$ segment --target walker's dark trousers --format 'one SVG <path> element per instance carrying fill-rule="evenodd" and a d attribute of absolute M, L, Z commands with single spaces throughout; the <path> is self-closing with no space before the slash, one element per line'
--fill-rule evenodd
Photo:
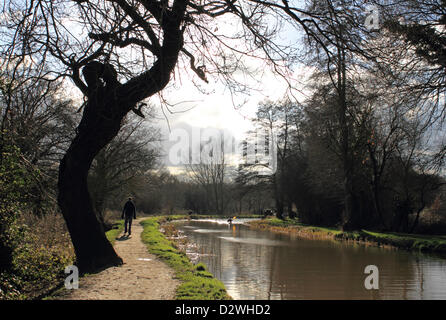
<path fill-rule="evenodd" d="M 125 203 L 123 210 L 121 219 L 122 218 L 123 220 L 125 217 L 125 233 L 127 233 L 127 223 L 128 225 L 128 233 L 130 236 L 131 232 L 132 218 L 135 218 L 136 220 L 136 209 L 134 205 L 130 199 Z"/>
<path fill-rule="evenodd" d="M 132 217 L 133 216 L 126 216 L 125 219 L 125 232 L 123 233 L 127 233 L 127 224 L 128 226 L 128 232 L 129 236 L 131 233 Z"/>

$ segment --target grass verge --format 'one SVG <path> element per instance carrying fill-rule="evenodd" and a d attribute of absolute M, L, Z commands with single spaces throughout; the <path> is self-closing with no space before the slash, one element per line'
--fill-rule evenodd
<path fill-rule="evenodd" d="M 117 237 L 122 231 L 124 228 L 124 220 L 118 220 L 113 224 L 112 229 L 111 229 L 105 233 L 107 238 L 113 246 Z"/>
<path fill-rule="evenodd" d="M 209 272 L 204 264 L 200 263 L 196 265 L 192 264 L 184 252 L 178 250 L 173 242 L 167 239 L 159 230 L 160 224 L 171 220 L 183 218 L 186 216 L 169 216 L 168 218 L 164 217 L 155 217 L 149 218 L 141 222 L 144 229 L 141 236 L 149 251 L 165 261 L 167 265 L 174 269 L 177 277 L 183 283 L 177 288 L 176 295 L 176 299 L 181 300 L 227 300 L 232 298 L 227 293 L 223 283 L 217 279 Z"/>
<path fill-rule="evenodd" d="M 352 241 L 379 246 L 384 246 L 416 251 L 445 254 L 446 252 L 446 236 L 432 236 L 397 233 L 383 233 L 364 230 L 349 232 L 344 232 L 338 229 L 312 226 L 302 224 L 295 220 L 289 219 L 281 220 L 276 218 L 249 222 L 250 226 L 257 229 L 267 229 L 276 232 L 294 234 L 300 237 L 311 239 L 330 239 L 346 241 Z"/>
<path fill-rule="evenodd" d="M 446 237 L 442 236 L 432 236 L 397 233 L 383 233 L 364 230 L 360 231 L 352 232 L 342 232 L 335 238 L 340 239 L 353 240 L 363 242 L 372 242 L 379 246 L 389 246 L 407 250 L 414 250 L 424 252 L 446 254 Z"/>
<path fill-rule="evenodd" d="M 253 228 L 263 230 L 270 230 L 275 232 L 291 234 L 295 235 L 299 237 L 310 239 L 335 239 L 342 231 L 332 228 L 328 228 L 304 225 L 293 219 L 286 219 L 282 220 L 277 218 L 269 218 L 267 219 L 257 220 L 249 222 L 248 221 L 248 225 Z"/>

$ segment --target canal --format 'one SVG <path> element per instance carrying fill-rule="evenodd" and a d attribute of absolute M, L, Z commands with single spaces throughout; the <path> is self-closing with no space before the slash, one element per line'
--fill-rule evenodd
<path fill-rule="evenodd" d="M 424 254 L 329 240 L 308 240 L 289 235 L 251 229 L 244 224 L 247 220 L 235 220 L 231 226 L 223 219 L 176 221 L 176 227 L 188 238 L 190 245 L 187 251 L 189 257 L 195 262 L 203 262 L 214 275 L 224 283 L 229 294 L 235 299 L 285 300 L 308 299 L 446 299 L 446 259 Z M 368 275 L 364 271 L 367 265 L 377 266 L 379 273 L 379 290 L 366 290 L 364 282 Z"/>

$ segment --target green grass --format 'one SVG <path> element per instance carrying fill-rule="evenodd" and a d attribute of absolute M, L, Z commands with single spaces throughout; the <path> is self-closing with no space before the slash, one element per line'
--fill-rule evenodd
<path fill-rule="evenodd" d="M 163 234 L 159 231 L 160 223 L 167 221 L 173 220 L 173 216 L 167 217 L 155 217 L 149 218 L 141 222 L 144 229 L 141 236 L 143 241 L 147 246 L 149 251 L 165 261 L 167 265 L 174 269 L 177 277 L 183 283 L 177 288 L 176 295 L 176 299 L 197 300 L 225 300 L 230 299 L 222 282 L 217 279 L 209 272 L 204 264 L 200 263 L 196 265 L 192 264 L 184 252 L 179 251 L 174 245 L 174 243 L 165 238 Z M 180 219 L 180 215 L 175 218 Z"/>
<path fill-rule="evenodd" d="M 379 245 L 388 245 L 409 250 L 414 250 L 426 252 L 446 253 L 446 238 L 443 236 L 437 236 L 419 235 L 399 233 L 384 233 L 365 230 L 361 230 L 353 233 L 351 232 L 344 232 L 338 235 L 339 237 L 348 239 L 350 238 L 377 243 Z"/>
<path fill-rule="evenodd" d="M 124 220 L 117 220 L 113 225 L 111 230 L 107 231 L 106 234 L 107 239 L 109 240 L 113 246 L 117 237 L 122 231 L 124 227 Z"/>
<path fill-rule="evenodd" d="M 419 235 L 399 233 L 386 233 L 363 230 L 347 232 L 334 228 L 330 228 L 306 225 L 301 223 L 295 219 L 286 219 L 282 220 L 274 218 L 251 222 L 250 225 L 260 229 L 270 229 L 274 231 L 286 232 L 290 233 L 299 234 L 304 237 L 311 238 L 322 238 L 340 240 L 349 240 L 374 244 L 380 246 L 389 246 L 409 250 L 413 250 L 436 253 L 446 253 L 446 236 L 441 236 Z"/>
<path fill-rule="evenodd" d="M 258 220 L 247 223 L 255 228 L 262 229 L 270 229 L 274 231 L 300 234 L 303 236 L 311 236 L 311 238 L 332 238 L 343 232 L 339 230 L 334 228 L 321 227 L 306 225 L 301 223 L 296 219 L 291 219 L 287 218 L 283 219 L 273 218 L 266 219 Z"/>

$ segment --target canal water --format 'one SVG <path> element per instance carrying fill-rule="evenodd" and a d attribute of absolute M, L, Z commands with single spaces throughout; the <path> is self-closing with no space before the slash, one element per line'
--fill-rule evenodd
<path fill-rule="evenodd" d="M 187 250 L 189 257 L 195 262 L 203 262 L 214 275 L 224 283 L 229 294 L 235 299 L 283 300 L 314 299 L 446 299 L 446 259 L 430 255 L 328 240 L 308 240 L 289 235 L 251 229 L 244 224 L 247 220 L 235 219 L 231 226 L 224 220 L 201 220 L 181 221 L 176 223 L 177 229 L 187 237 L 191 245 Z M 369 275 L 364 269 L 369 265 L 377 266 L 379 273 L 378 289 L 366 290 L 365 281 Z"/>

